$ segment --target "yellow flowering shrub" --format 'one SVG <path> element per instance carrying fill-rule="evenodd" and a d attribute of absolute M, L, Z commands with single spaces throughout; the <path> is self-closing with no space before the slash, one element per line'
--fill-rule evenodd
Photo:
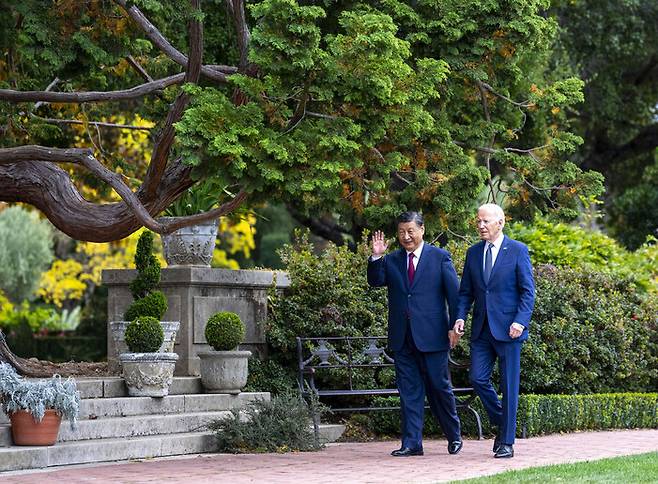
<path fill-rule="evenodd" d="M 77 300 L 82 298 L 87 287 L 86 283 L 81 280 L 81 274 L 83 270 L 82 264 L 76 260 L 72 259 L 56 259 L 52 264 L 50 269 L 42 274 L 39 286 L 36 292 L 38 296 L 43 298 L 45 302 L 54 304 L 58 307 L 62 307 L 64 301 L 69 300 Z"/>
<path fill-rule="evenodd" d="M 239 264 L 236 260 L 229 258 L 229 254 L 233 254 L 242 253 L 245 258 L 249 258 L 255 246 L 254 238 L 256 218 L 252 213 L 242 218 L 237 222 L 233 222 L 229 219 L 225 217 L 220 218 L 218 229 L 218 238 L 211 263 L 211 267 L 218 268 L 235 269 L 239 269 Z"/>
<path fill-rule="evenodd" d="M 225 217 L 220 218 L 218 233 L 221 240 L 221 244 L 229 254 L 242 253 L 246 258 L 250 257 L 251 252 L 255 247 L 254 237 L 256 218 L 253 214 L 248 214 L 235 223 L 233 223 Z"/>
<path fill-rule="evenodd" d="M 37 294 L 46 302 L 62 307 L 64 301 L 82 299 L 86 292 L 101 283 L 101 274 L 104 269 L 123 269 L 135 267 L 133 262 L 138 237 L 144 229 L 141 229 L 125 238 L 116 242 L 106 243 L 78 242 L 75 258 L 61 259 L 55 260 L 49 270 L 42 274 L 40 285 Z M 164 266 L 164 262 L 158 246 L 160 242 L 157 237 L 154 242 L 156 246 L 156 255 Z"/>

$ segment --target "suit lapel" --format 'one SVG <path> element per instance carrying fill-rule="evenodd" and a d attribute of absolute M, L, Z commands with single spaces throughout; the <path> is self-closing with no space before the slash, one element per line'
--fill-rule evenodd
<path fill-rule="evenodd" d="M 476 246 L 475 253 L 477 255 L 476 259 L 477 265 L 477 274 L 479 274 L 479 278 L 483 287 L 486 287 L 487 283 L 484 280 L 484 252 L 486 245 L 484 241 L 480 241 Z"/>
<path fill-rule="evenodd" d="M 400 270 L 402 278 L 405 284 L 405 288 L 409 288 L 409 284 L 407 270 L 407 259 L 406 250 L 403 248 L 399 250 L 398 262 L 398 266 Z"/>

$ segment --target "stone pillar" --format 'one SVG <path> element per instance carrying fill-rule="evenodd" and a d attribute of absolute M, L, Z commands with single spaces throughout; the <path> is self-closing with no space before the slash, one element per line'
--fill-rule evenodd
<path fill-rule="evenodd" d="M 246 338 L 240 349 L 249 350 L 263 357 L 266 349 L 264 325 L 267 315 L 267 293 L 276 277 L 276 289 L 282 290 L 290 285 L 286 272 L 261 270 L 234 270 L 184 266 L 162 269 L 160 288 L 167 297 L 169 307 L 163 321 L 180 321 L 180 330 L 176 338 L 174 350 L 179 356 L 175 370 L 176 376 L 199 376 L 200 361 L 196 352 L 211 350 L 204 337 L 205 323 L 212 314 L 219 311 L 231 311 L 238 314 L 246 326 Z M 102 281 L 108 288 L 108 362 L 111 369 L 118 371 L 119 365 L 113 340 L 109 327 L 109 321 L 121 321 L 124 313 L 132 300 L 128 285 L 136 275 L 136 270 L 103 270 Z"/>

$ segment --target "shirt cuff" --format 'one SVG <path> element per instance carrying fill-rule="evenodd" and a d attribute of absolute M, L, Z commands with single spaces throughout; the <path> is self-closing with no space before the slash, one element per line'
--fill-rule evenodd
<path fill-rule="evenodd" d="M 516 322 L 513 322 L 512 325 L 514 328 L 520 331 L 523 331 L 527 328 L 521 324 Z"/>

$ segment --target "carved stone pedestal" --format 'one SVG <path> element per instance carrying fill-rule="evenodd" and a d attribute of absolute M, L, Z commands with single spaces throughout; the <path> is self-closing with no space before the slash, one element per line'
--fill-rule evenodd
<path fill-rule="evenodd" d="M 169 308 L 162 320 L 169 321 L 180 321 L 180 329 L 177 334 L 174 350 L 179 356 L 175 369 L 175 376 L 200 376 L 200 361 L 196 352 L 211 350 L 204 337 L 205 323 L 212 314 L 219 311 L 231 311 L 237 313 L 246 326 L 246 338 L 240 349 L 249 350 L 263 356 L 266 348 L 264 325 L 267 315 L 267 293 L 275 279 L 277 291 L 289 286 L 288 274 L 279 271 L 233 270 L 186 266 L 162 269 L 160 288 L 167 296 Z M 137 273 L 133 270 L 104 270 L 101 281 L 108 287 L 108 321 L 120 321 L 132 299 L 128 286 Z M 119 367 L 114 341 L 108 332 L 108 362 L 111 369 L 117 371 Z"/>

